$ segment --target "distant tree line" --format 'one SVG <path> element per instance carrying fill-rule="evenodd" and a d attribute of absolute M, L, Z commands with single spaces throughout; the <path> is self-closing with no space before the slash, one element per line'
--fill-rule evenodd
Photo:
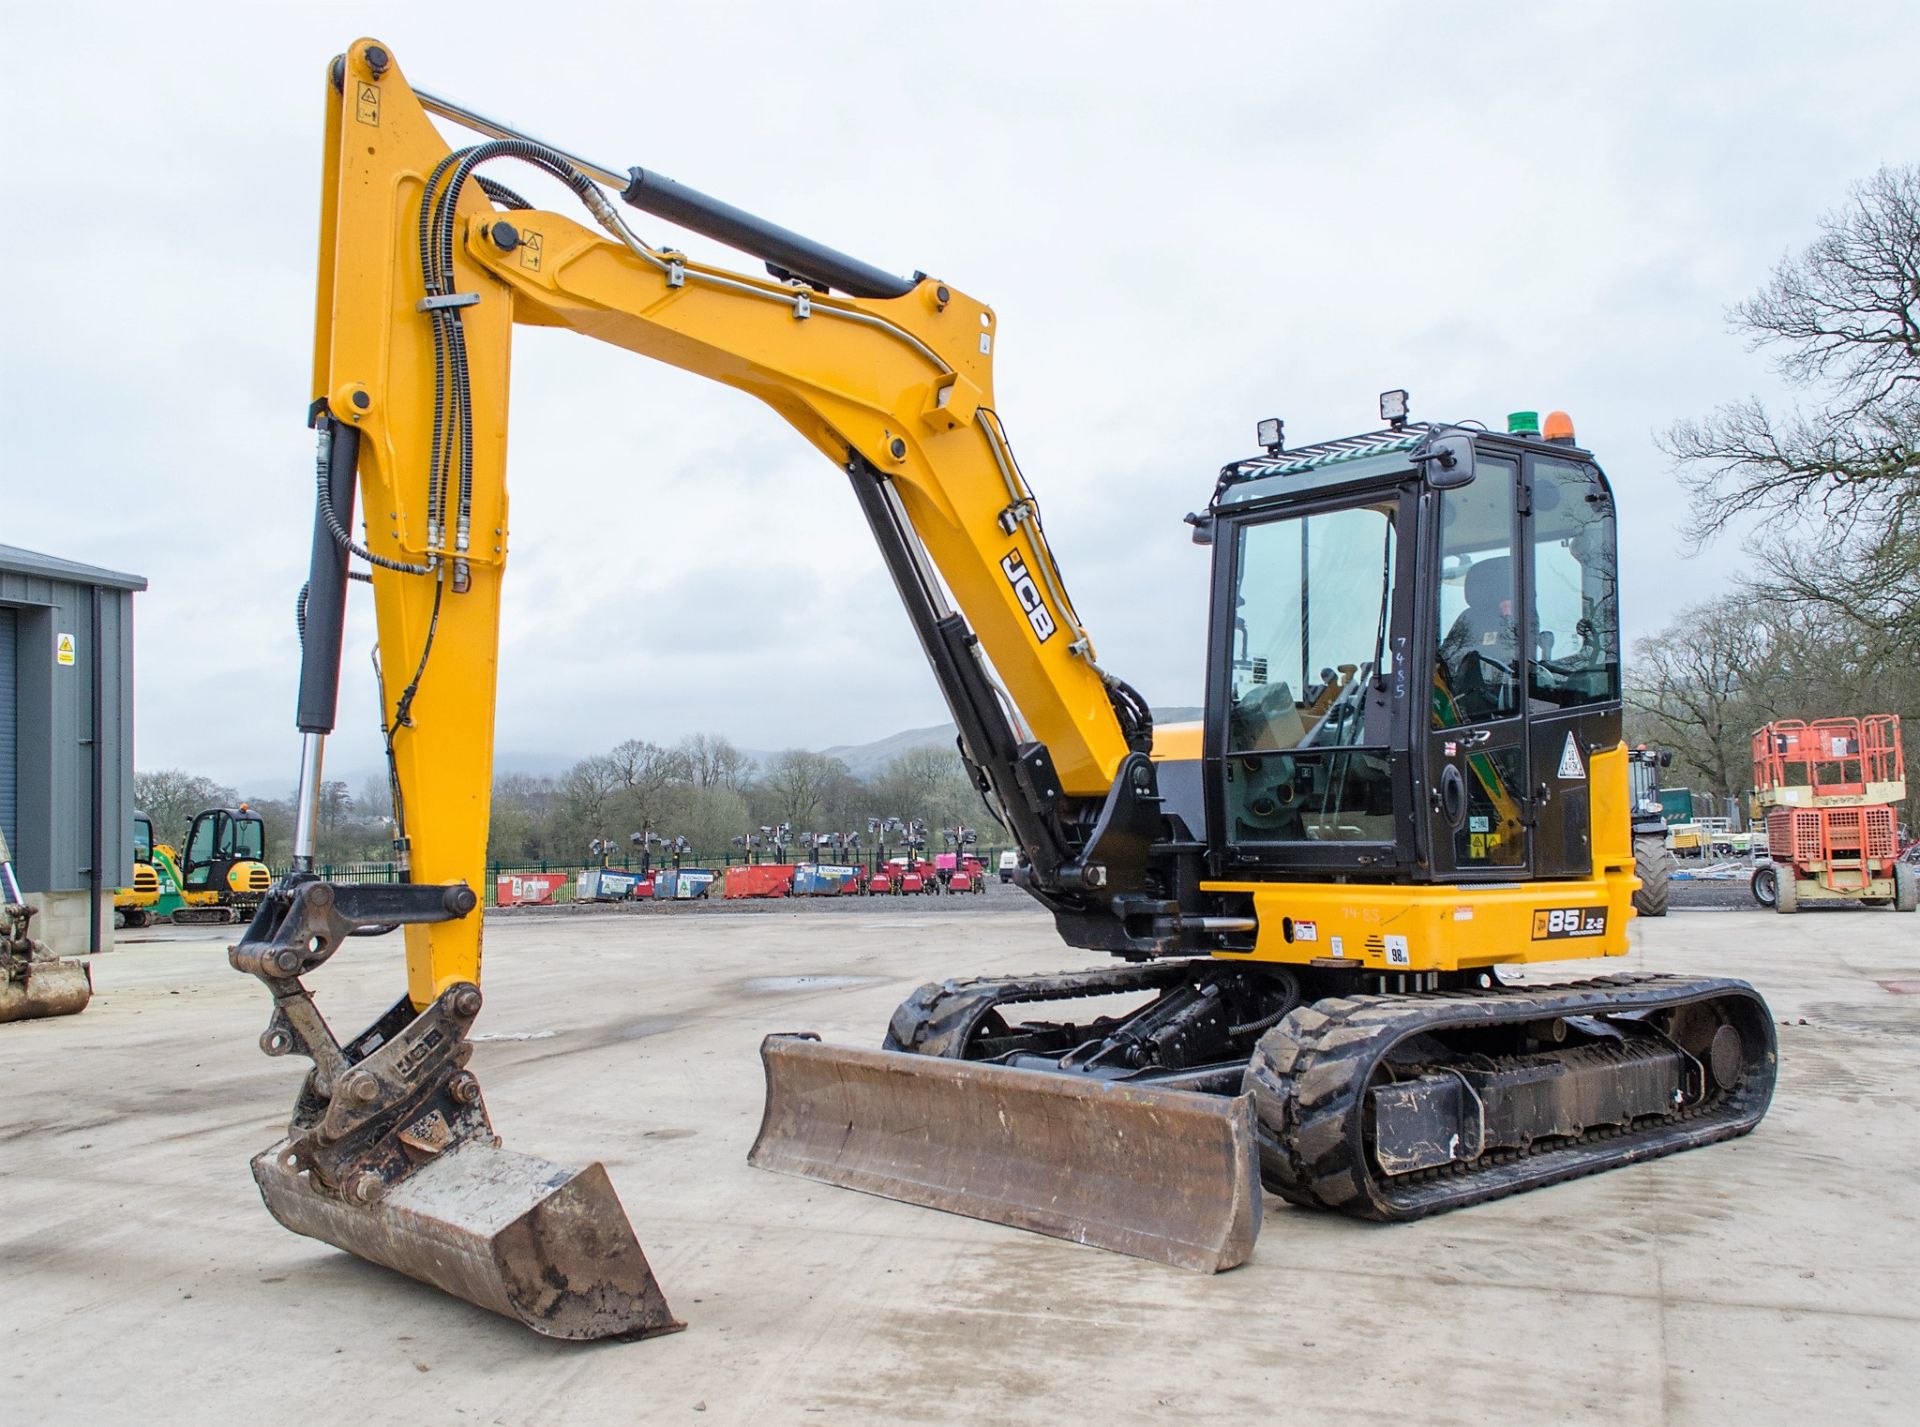
<path fill-rule="evenodd" d="M 1807 400 L 1784 411 L 1750 397 L 1673 426 L 1663 440 L 1692 499 L 1691 537 L 1705 543 L 1742 519 L 1755 520 L 1745 542 L 1750 572 L 1719 599 L 1681 612 L 1660 634 L 1637 643 L 1629 669 L 1629 735 L 1673 748 L 1679 765 L 1671 779 L 1723 797 L 1751 786 L 1750 732 L 1771 719 L 1888 712 L 1900 714 L 1909 757 L 1920 748 L 1920 166 L 1886 167 L 1854 188 L 1849 204 L 1821 219 L 1816 241 L 1779 264 L 1762 290 L 1729 313 L 1730 324 L 1756 348 L 1772 351 L 1779 374 Z"/>
<path fill-rule="evenodd" d="M 596 846 L 611 848 L 613 861 L 663 858 L 678 848 L 702 857 L 806 858 L 814 847 L 836 858 L 849 855 L 853 837 L 863 857 L 884 840 L 890 849 L 901 846 L 915 823 L 925 830 L 928 851 L 945 850 L 944 830 L 972 830 L 982 846 L 1008 840 L 970 784 L 956 749 L 928 745 L 903 751 L 872 777 L 858 777 L 838 758 L 805 749 L 787 749 L 760 766 L 722 735 L 696 734 L 671 747 L 636 738 L 580 760 L 559 776 L 513 773 L 495 780 L 487 859 L 503 865 L 583 865 L 597 858 Z M 355 795 L 344 782 L 326 782 L 320 799 L 317 858 L 324 863 L 388 860 L 392 855 L 391 797 L 384 779 L 374 778 Z M 179 843 L 194 812 L 240 802 L 239 790 L 181 770 L 164 769 L 135 774 L 135 800 L 154 819 L 156 839 Z M 279 866 L 290 859 L 296 800 L 291 792 L 280 798 L 252 796 L 247 801 L 265 820 L 269 861 Z"/>

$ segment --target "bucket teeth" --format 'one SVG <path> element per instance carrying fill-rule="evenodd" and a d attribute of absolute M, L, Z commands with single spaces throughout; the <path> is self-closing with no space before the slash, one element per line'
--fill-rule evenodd
<path fill-rule="evenodd" d="M 636 1339 L 682 1330 L 669 1308 L 606 1172 L 598 1162 L 577 1169 L 471 1140 L 424 1164 L 371 1202 L 356 1204 L 314 1183 L 310 1174 L 289 1166 L 287 1141 L 253 1159 L 252 1170 L 268 1210 L 283 1226 L 399 1272 L 509 1318 L 543 1335 L 563 1339 Z"/>
<path fill-rule="evenodd" d="M 1204 1272 L 1232 1268 L 1249 1258 L 1261 1223 L 1261 1206 L 1252 1112 L 1246 1099 L 941 1058 L 820 1043 L 811 1037 L 774 1035 L 761 1045 L 768 1092 L 761 1130 L 748 1159 L 753 1165 Z"/>

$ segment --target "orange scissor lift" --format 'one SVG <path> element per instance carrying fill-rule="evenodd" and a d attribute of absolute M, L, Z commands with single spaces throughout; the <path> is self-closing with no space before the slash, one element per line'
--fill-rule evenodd
<path fill-rule="evenodd" d="M 1850 900 L 1912 912 L 1920 902 L 1915 869 L 1900 862 L 1894 805 L 1906 796 L 1899 716 L 1881 715 L 1774 721 L 1754 732 L 1752 744 L 1756 803 L 1764 816 L 1771 866 L 1756 873 L 1755 890 L 1763 902 L 1771 889 L 1775 909 L 1789 914 L 1811 900 Z M 1770 871 L 1770 889 L 1760 885 Z"/>

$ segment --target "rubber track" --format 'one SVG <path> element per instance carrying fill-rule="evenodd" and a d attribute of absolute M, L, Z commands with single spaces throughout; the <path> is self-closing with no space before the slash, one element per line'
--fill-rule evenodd
<path fill-rule="evenodd" d="M 1408 1220 L 1744 1134 L 1761 1119 L 1771 1098 L 1777 1057 L 1772 1017 L 1751 986 L 1736 980 L 1665 976 L 1618 976 L 1577 983 L 1497 991 L 1330 998 L 1296 1010 L 1260 1040 L 1246 1074 L 1245 1090 L 1253 1096 L 1263 1184 L 1292 1203 L 1380 1221 Z M 1376 1065 L 1397 1044 L 1421 1031 L 1666 1007 L 1715 1000 L 1735 1008 L 1745 1054 L 1740 1084 L 1674 1116 L 1628 1129 L 1611 1126 L 1534 1146 L 1532 1152 L 1497 1150 L 1474 1162 L 1388 1180 L 1371 1170 L 1361 1131 L 1366 1097 Z"/>
<path fill-rule="evenodd" d="M 991 977 L 928 983 L 918 988 L 895 1010 L 882 1048 L 889 1050 L 962 1059 L 974 1028 L 997 1006 L 1044 1001 L 1069 1000 L 1160 989 L 1180 983 L 1193 965 L 1217 966 L 1212 960 L 1199 958 L 1107 967 L 1029 977 Z"/>
<path fill-rule="evenodd" d="M 212 907 L 184 907 L 177 909 L 171 914 L 170 919 L 174 925 L 235 925 L 245 920 L 233 906 L 220 905 Z"/>

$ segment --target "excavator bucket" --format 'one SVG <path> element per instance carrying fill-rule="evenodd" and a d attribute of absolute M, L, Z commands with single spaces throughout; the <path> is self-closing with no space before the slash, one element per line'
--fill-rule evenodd
<path fill-rule="evenodd" d="M 1263 1210 L 1249 1100 L 928 1056 L 825 1044 L 810 1036 L 772 1035 L 762 1043 L 767 1092 L 762 1125 L 748 1162 L 757 1166 L 1204 1272 L 1226 1270 L 1247 1260 L 1258 1234 Z"/>
<path fill-rule="evenodd" d="M 313 1184 L 310 1174 L 287 1166 L 285 1142 L 253 1159 L 252 1171 L 269 1211 L 284 1227 L 415 1278 L 551 1337 L 563 1339 L 638 1339 L 684 1329 L 670 1311 L 603 1167 L 596 1162 L 581 1170 L 503 1149 L 483 1141 L 468 1141 L 422 1166 L 372 1203 L 354 1203 Z"/>
<path fill-rule="evenodd" d="M 75 1014 L 88 1006 L 92 992 L 90 970 L 86 962 L 41 956 L 30 960 L 24 959 L 0 981 L 0 1023 Z"/>
<path fill-rule="evenodd" d="M 88 1006 L 92 993 L 91 972 L 88 962 L 56 958 L 43 944 L 32 939 L 28 930 L 37 909 L 26 904 L 12 866 L 12 854 L 4 834 L 0 829 L 0 1023 L 76 1014 Z"/>

